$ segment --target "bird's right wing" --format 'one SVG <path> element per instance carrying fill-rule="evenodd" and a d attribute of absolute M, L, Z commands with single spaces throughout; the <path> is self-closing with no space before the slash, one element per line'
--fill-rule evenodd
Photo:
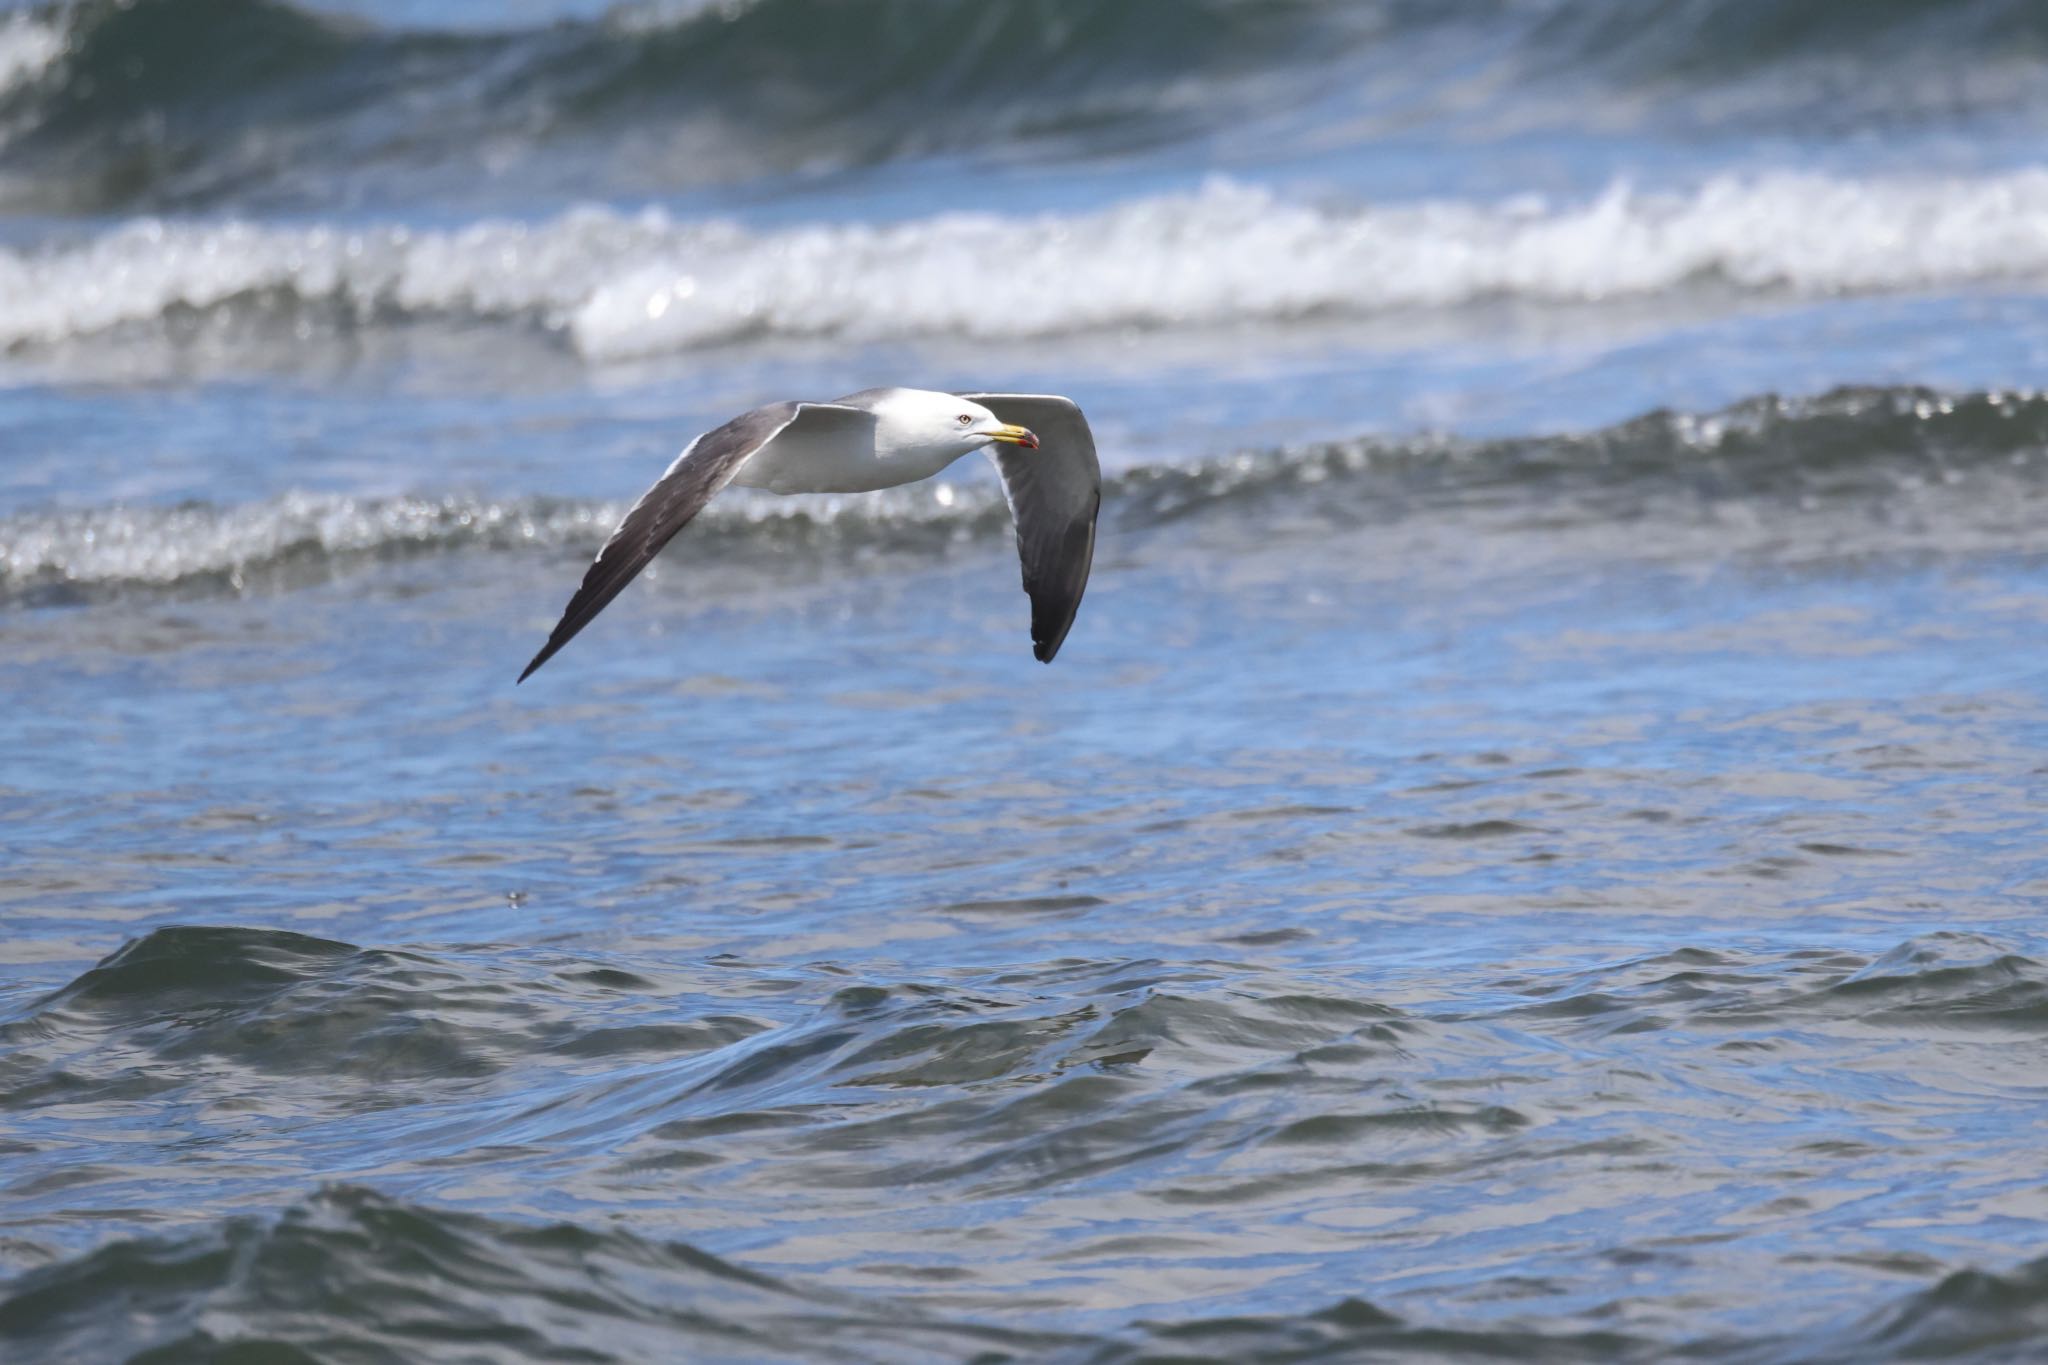
<path fill-rule="evenodd" d="M 521 683 L 593 620 L 685 525 L 736 476 L 747 460 L 785 431 L 814 432 L 871 428 L 875 417 L 865 410 L 841 405 L 792 401 L 756 408 L 696 438 L 628 512 L 597 555 L 548 640 L 518 678 Z"/>
<path fill-rule="evenodd" d="M 977 393 L 962 395 L 986 407 L 1004 422 L 1028 427 L 1040 440 L 1038 449 L 992 445 L 987 451 L 997 466 L 1014 519 L 1024 587 L 1032 603 L 1033 654 L 1040 662 L 1051 662 L 1072 626 L 1090 575 L 1100 497 L 1100 471 L 1091 430 L 1078 405 L 1060 396 Z"/>

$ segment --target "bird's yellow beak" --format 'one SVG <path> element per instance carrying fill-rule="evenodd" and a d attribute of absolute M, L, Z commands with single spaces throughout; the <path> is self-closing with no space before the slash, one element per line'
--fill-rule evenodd
<path fill-rule="evenodd" d="M 989 435 L 994 442 L 1016 445 L 1028 449 L 1038 449 L 1040 440 L 1026 427 L 1005 424 Z"/>

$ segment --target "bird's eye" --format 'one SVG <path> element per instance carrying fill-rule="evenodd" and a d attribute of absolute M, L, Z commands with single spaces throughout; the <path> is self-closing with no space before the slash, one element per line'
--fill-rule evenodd
<path fill-rule="evenodd" d="M 958 416 L 958 422 L 963 426 L 970 425 L 972 421 L 972 415 L 963 413 Z"/>

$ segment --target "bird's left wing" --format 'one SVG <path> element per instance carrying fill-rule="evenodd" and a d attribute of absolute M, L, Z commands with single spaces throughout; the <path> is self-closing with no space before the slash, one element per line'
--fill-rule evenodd
<path fill-rule="evenodd" d="M 790 401 L 756 408 L 696 438 L 628 512 L 597 555 L 548 640 L 518 678 L 522 683 L 596 617 L 679 531 L 717 494 L 730 484 L 747 460 L 785 431 L 824 432 L 872 428 L 874 415 L 862 409 L 837 404 Z"/>
<path fill-rule="evenodd" d="M 1091 430 L 1078 405 L 1060 396 L 976 393 L 961 395 L 985 406 L 1004 422 L 1029 427 L 1041 442 L 1036 450 L 1007 444 L 987 448 L 997 466 L 1014 519 L 1024 587 L 1031 600 L 1033 656 L 1047 664 L 1055 657 L 1073 622 L 1089 579 L 1100 500 L 1100 471 Z"/>

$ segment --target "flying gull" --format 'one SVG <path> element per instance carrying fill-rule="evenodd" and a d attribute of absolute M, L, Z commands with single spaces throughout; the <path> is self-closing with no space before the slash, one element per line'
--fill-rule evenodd
<path fill-rule="evenodd" d="M 1080 408 L 1062 396 L 1016 394 L 956 394 L 901 388 L 876 388 L 828 402 L 786 401 L 755 408 L 694 439 L 628 513 L 599 552 L 546 643 L 519 676 L 521 683 L 587 626 L 697 513 L 728 484 L 762 488 L 778 494 L 872 491 L 928 479 L 973 450 L 986 449 L 997 467 L 1014 520 L 1025 589 L 1032 604 L 1031 633 L 1035 658 L 1050 663 L 1074 620 L 1089 576 L 1100 497 L 1100 476 L 1092 435 Z"/>

